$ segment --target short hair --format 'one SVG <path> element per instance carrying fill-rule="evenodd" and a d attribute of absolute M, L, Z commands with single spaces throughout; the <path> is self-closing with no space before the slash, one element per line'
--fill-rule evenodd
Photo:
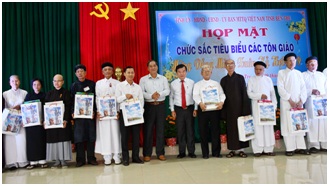
<path fill-rule="evenodd" d="M 135 69 L 131 66 L 128 66 L 124 68 L 124 71 L 125 73 L 127 69 Z"/>
<path fill-rule="evenodd" d="M 224 63 L 226 64 L 228 61 L 233 61 L 234 65 L 235 63 L 236 62 L 232 59 L 228 59 L 227 60 L 226 59 Z"/>
<path fill-rule="evenodd" d="M 152 59 L 148 61 L 147 64 L 147 68 L 151 62 L 155 62 L 157 66 L 157 62 L 154 60 Z"/>
<path fill-rule="evenodd" d="M 85 65 L 81 64 L 77 64 L 79 65 L 76 65 L 74 69 L 75 71 L 75 72 L 79 69 L 84 69 L 82 70 L 86 71 L 86 69 Z"/>
<path fill-rule="evenodd" d="M 288 58 L 294 56 L 296 59 L 297 57 L 295 53 L 289 53 L 284 56 L 284 61 L 287 61 Z"/>
<path fill-rule="evenodd" d="M 11 78 L 14 77 L 16 77 L 19 81 L 20 79 L 18 75 L 11 75 L 9 78 L 9 82 Z"/>
<path fill-rule="evenodd" d="M 114 69 L 113 64 L 109 62 L 105 62 L 101 65 L 101 69 L 103 69 L 105 67 L 112 67 L 110 68 Z"/>
<path fill-rule="evenodd" d="M 177 65 L 175 70 L 177 74 L 178 69 L 182 68 L 186 68 L 185 69 L 187 72 L 187 68 L 184 64 L 181 64 Z"/>
<path fill-rule="evenodd" d="M 33 86 L 33 84 L 35 81 L 39 81 L 42 87 L 43 87 L 43 81 L 39 78 L 33 78 L 31 81 L 31 86 Z"/>
<path fill-rule="evenodd" d="M 212 68 L 208 65 L 204 65 L 201 67 L 201 71 L 202 73 L 204 69 L 209 69 L 211 72 Z"/>
<path fill-rule="evenodd" d="M 305 62 L 306 65 L 308 62 L 308 61 L 313 60 L 317 60 L 318 62 L 318 58 L 315 56 L 311 56 L 307 58 Z"/>

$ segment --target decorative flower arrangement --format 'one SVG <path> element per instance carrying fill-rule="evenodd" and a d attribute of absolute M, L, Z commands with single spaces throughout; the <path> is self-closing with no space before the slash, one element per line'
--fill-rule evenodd
<path fill-rule="evenodd" d="M 165 138 L 172 138 L 177 136 L 176 129 L 176 125 L 175 121 L 171 115 L 168 115 L 166 118 L 166 122 L 167 120 L 165 127 Z"/>

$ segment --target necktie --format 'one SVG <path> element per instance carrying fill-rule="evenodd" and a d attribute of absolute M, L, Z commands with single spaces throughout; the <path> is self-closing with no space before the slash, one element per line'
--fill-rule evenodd
<path fill-rule="evenodd" d="M 182 91 L 181 89 L 182 95 L 182 108 L 185 109 L 186 107 L 186 97 L 184 84 L 184 80 L 181 80 L 182 83 L 181 86 Z"/>

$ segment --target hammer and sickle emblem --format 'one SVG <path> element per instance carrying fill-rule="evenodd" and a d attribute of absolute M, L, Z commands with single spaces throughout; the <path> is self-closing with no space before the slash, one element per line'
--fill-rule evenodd
<path fill-rule="evenodd" d="M 109 18 L 107 14 L 108 14 L 109 10 L 109 6 L 105 3 L 102 3 L 105 5 L 106 9 L 105 11 L 103 10 L 102 5 L 103 4 L 97 4 L 95 7 L 96 10 L 100 10 L 98 11 L 102 14 L 99 14 L 94 11 L 93 10 L 90 14 L 91 16 L 94 15 L 97 17 L 101 17 L 99 18 L 105 17 L 106 20 L 110 19 Z"/>

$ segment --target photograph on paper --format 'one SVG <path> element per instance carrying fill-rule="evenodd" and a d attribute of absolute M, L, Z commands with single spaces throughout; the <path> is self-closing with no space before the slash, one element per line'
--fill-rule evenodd
<path fill-rule="evenodd" d="M 100 120 L 111 119 L 116 119 L 117 117 L 116 101 L 115 97 L 106 97 L 102 98 L 99 98 L 98 101 L 99 109 L 98 109 L 101 116 Z"/>
<path fill-rule="evenodd" d="M 217 106 L 215 105 L 220 102 L 219 98 L 218 89 L 216 88 L 210 88 L 202 90 L 202 101 L 206 106 L 206 111 L 215 110 L 216 110 Z"/>

